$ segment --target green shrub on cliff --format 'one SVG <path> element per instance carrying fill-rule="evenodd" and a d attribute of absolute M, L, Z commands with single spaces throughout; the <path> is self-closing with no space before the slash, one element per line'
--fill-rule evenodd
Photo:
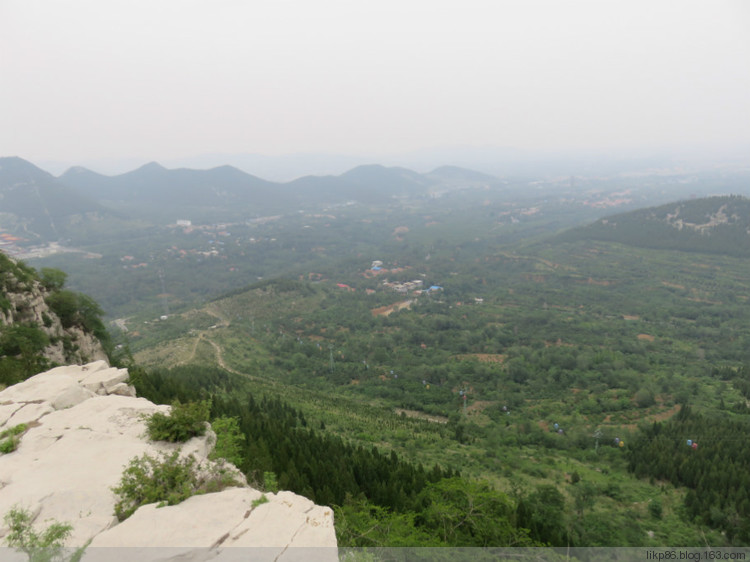
<path fill-rule="evenodd" d="M 153 441 L 184 442 L 195 436 L 201 436 L 205 434 L 210 413 L 210 403 L 206 401 L 194 402 L 183 404 L 176 400 L 169 415 L 158 412 L 150 416 L 147 421 L 147 430 L 149 438 Z"/>
<path fill-rule="evenodd" d="M 152 503 L 158 503 L 160 507 L 168 505 L 175 505 L 194 495 L 219 491 L 227 487 L 239 484 L 230 472 L 215 466 L 207 470 L 200 470 L 196 459 L 192 456 L 180 457 L 179 450 L 171 453 L 162 453 L 159 459 L 146 454 L 132 459 L 124 471 L 119 484 L 111 490 L 119 497 L 115 507 L 115 514 L 119 521 L 123 521 L 135 512 L 141 506 Z"/>

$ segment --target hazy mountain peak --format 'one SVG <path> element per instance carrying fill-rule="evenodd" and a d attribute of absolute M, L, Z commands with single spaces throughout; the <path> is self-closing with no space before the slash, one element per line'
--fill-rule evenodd
<path fill-rule="evenodd" d="M 36 177 L 52 178 L 52 175 L 24 159 L 16 156 L 11 157 L 0 157 L 0 170 L 5 174 L 20 174 L 29 175 Z"/>
<path fill-rule="evenodd" d="M 248 173 L 236 167 L 229 165 L 224 165 L 211 168 L 206 172 L 210 173 L 222 175 L 234 178 L 239 178 L 246 179 L 250 178 L 259 180 L 261 179 L 256 176 Z M 260 180 L 265 182 L 267 180 Z"/>
<path fill-rule="evenodd" d="M 419 183 L 424 182 L 424 177 L 415 171 L 400 167 L 388 167 L 378 164 L 370 164 L 358 166 L 341 175 L 340 177 L 349 180 L 369 182 L 374 180 L 393 179 L 406 180 Z"/>
<path fill-rule="evenodd" d="M 68 178 L 72 178 L 93 177 L 100 178 L 107 177 L 100 174 L 82 166 L 73 166 L 60 175 L 58 179 L 64 180 Z"/>
<path fill-rule="evenodd" d="M 246 173 L 239 169 L 237 167 L 226 164 L 224 165 L 218 166 L 211 168 L 210 169 L 210 170 L 219 171 L 230 171 L 234 173 L 240 173 L 244 174 Z"/>
<path fill-rule="evenodd" d="M 457 166 L 449 165 L 445 165 L 437 168 L 427 174 L 429 177 L 438 177 L 442 179 L 478 181 L 489 182 L 498 180 L 495 177 L 473 170 Z"/>
<path fill-rule="evenodd" d="M 167 171 L 167 169 L 157 162 L 153 161 L 140 167 L 135 170 L 137 172 L 142 172 Z"/>
<path fill-rule="evenodd" d="M 78 174 L 87 173 L 91 172 L 91 171 L 84 167 L 80 166 L 74 166 L 65 171 L 66 172 L 62 175 L 69 174 Z"/>

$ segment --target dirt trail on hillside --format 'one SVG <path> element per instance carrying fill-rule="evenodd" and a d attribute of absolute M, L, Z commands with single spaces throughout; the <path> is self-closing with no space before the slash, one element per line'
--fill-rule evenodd
<path fill-rule="evenodd" d="M 242 374 L 228 366 L 225 362 L 223 358 L 223 349 L 215 342 L 207 338 L 202 338 L 206 341 L 213 347 L 217 358 L 217 362 L 222 369 L 226 370 L 235 374 Z"/>
<path fill-rule="evenodd" d="M 203 337 L 203 334 L 201 334 L 195 338 L 189 357 L 182 360 L 177 363 L 177 366 L 185 365 L 193 361 L 195 357 L 197 350 L 198 345 Z"/>
<path fill-rule="evenodd" d="M 194 361 L 196 356 L 198 347 L 202 340 L 211 345 L 215 352 L 218 365 L 223 369 L 234 374 L 251 378 L 256 378 L 248 374 L 238 371 L 228 366 L 224 360 L 223 355 L 223 348 L 218 344 L 208 337 L 209 331 L 221 328 L 229 327 L 231 323 L 220 311 L 210 307 L 202 309 L 211 316 L 217 318 L 218 323 L 207 330 L 203 330 L 199 332 L 193 344 L 192 349 L 188 357 L 178 363 L 178 365 L 183 365 L 188 364 Z"/>
<path fill-rule="evenodd" d="M 210 307 L 207 307 L 203 309 L 206 313 L 218 319 L 220 321 L 216 325 L 216 327 L 227 327 L 231 324 L 230 320 L 225 317 L 222 313 L 215 309 Z"/>
<path fill-rule="evenodd" d="M 223 369 L 231 373 L 251 379 L 258 380 L 258 378 L 254 376 L 234 369 L 226 364 L 223 357 L 223 348 L 218 344 L 206 336 L 206 333 L 201 333 L 196 340 L 193 352 L 193 357 L 200 341 L 204 341 L 208 343 L 213 347 L 216 357 L 217 364 Z"/>

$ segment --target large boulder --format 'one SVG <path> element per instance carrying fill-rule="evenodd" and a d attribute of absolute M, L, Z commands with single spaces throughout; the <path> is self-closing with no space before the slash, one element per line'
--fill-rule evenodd
<path fill-rule="evenodd" d="M 71 524 L 74 528 L 67 545 L 79 546 L 91 541 L 85 560 L 117 551 L 113 547 L 147 547 L 138 557 L 142 559 L 163 559 L 164 552 L 154 547 L 175 549 L 179 557 L 190 553 L 189 560 L 222 558 L 245 548 L 262 548 L 272 561 L 283 554 L 282 560 L 313 547 L 317 557 L 333 560 L 337 556 L 332 510 L 289 492 L 265 495 L 249 487 L 235 487 L 216 493 L 194 496 L 175 506 L 159 507 L 154 504 L 143 506 L 121 524 L 114 515 L 115 495 L 111 489 L 119 483 L 123 470 L 133 458 L 147 454 L 155 457 L 179 448 L 181 455 L 193 455 L 204 470 L 209 470 L 213 463 L 207 458 L 216 439 L 212 431 L 181 445 L 147 441 L 145 419 L 155 412 L 167 412 L 170 407 L 156 405 L 145 399 L 133 397 L 134 391 L 127 383 L 127 370 L 110 368 L 103 360 L 89 365 L 62 367 L 40 374 L 0 392 L 0 432 L 23 423 L 27 426 L 16 451 L 0 456 L 0 517 L 17 505 L 35 514 L 35 525 L 44 528 L 50 520 Z M 0 537 L 8 532 L 3 527 Z"/>

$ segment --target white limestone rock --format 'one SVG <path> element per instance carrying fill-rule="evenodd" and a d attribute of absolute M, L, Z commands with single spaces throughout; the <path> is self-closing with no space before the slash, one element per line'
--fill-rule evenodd
<path fill-rule="evenodd" d="M 26 403 L 20 408 L 7 420 L 6 425 L 7 428 L 13 427 L 20 424 L 27 424 L 35 422 L 40 418 L 54 411 L 54 408 L 47 403 Z"/>
<path fill-rule="evenodd" d="M 51 404 L 57 397 L 69 390 L 80 387 L 74 378 L 63 375 L 52 375 L 47 373 L 43 373 L 30 378 L 22 382 L 9 387 L 0 392 L 0 404 L 19 404 L 33 402 L 41 403 L 46 402 Z"/>
<path fill-rule="evenodd" d="M 312 560 L 311 551 L 322 560 L 335 560 L 337 553 L 332 511 L 289 492 L 267 495 L 268 503 L 255 503 L 263 494 L 249 487 L 227 489 L 218 493 L 195 496 L 178 505 L 159 508 L 154 505 L 142 506 L 126 522 L 119 523 L 114 516 L 115 496 L 111 489 L 119 483 L 123 470 L 133 458 L 147 454 L 154 456 L 179 449 L 181 455 L 194 455 L 203 471 L 214 464 L 207 459 L 216 439 L 212 430 L 181 445 L 147 440 L 145 422 L 147 416 L 157 411 L 166 413 L 171 408 L 131 396 L 126 370 L 111 368 L 101 361 L 88 365 L 57 368 L 0 391 L 0 430 L 24 423 L 28 424 L 16 451 L 0 456 L 0 519 L 16 505 L 35 513 L 35 524 L 44 529 L 51 520 L 72 524 L 74 530 L 67 545 L 80 546 L 92 540 L 84 560 L 93 562 L 101 556 L 123 556 L 117 549 L 94 547 L 147 547 L 137 555 L 140 560 L 165 559 L 161 550 L 152 547 L 168 547 L 186 560 L 214 560 L 247 559 L 245 548 L 261 548 L 261 559 L 292 561 L 296 553 L 307 552 L 301 559 Z M 242 474 L 229 464 L 243 483 Z M 0 528 L 0 536 L 6 535 L 7 529 Z"/>
<path fill-rule="evenodd" d="M 45 374 L 57 375 L 62 374 L 75 378 L 79 383 L 90 374 L 99 371 L 109 369 L 109 365 L 105 360 L 100 360 L 83 365 L 70 365 L 57 367 L 45 372 Z"/>
<path fill-rule="evenodd" d="M 57 396 L 51 403 L 52 409 L 57 410 L 69 408 L 95 396 L 95 394 L 89 390 L 78 385 L 72 385 Z"/>
<path fill-rule="evenodd" d="M 98 535 L 90 545 L 93 554 L 100 548 L 119 548 L 132 546 L 132 536 L 150 536 L 150 546 L 169 549 L 170 557 L 185 556 L 194 549 L 204 549 L 205 559 L 230 560 L 292 560 L 293 554 L 302 555 L 301 560 L 334 561 L 338 559 L 333 522 L 333 511 L 329 508 L 315 505 L 309 500 L 289 492 L 265 494 L 250 488 L 231 488 L 215 494 L 195 496 L 176 506 L 158 507 L 154 504 L 141 507 L 126 521 Z M 164 551 L 151 551 L 138 556 L 140 560 L 164 559 Z"/>
<path fill-rule="evenodd" d="M 108 392 L 115 385 L 125 383 L 128 379 L 128 373 L 126 369 L 102 369 L 89 374 L 82 379 L 80 383 L 83 387 L 95 392 L 103 390 Z"/>
<path fill-rule="evenodd" d="M 277 494 L 268 494 L 269 502 L 258 506 L 230 535 L 227 541 L 227 546 L 242 547 L 251 547 L 259 543 L 265 546 L 285 546 L 294 547 L 310 545 L 311 534 L 316 534 L 321 530 L 330 530 L 330 533 L 323 533 L 328 540 L 315 545 L 321 547 L 336 547 L 333 523 L 333 513 L 330 508 L 315 505 L 311 500 L 283 490 Z M 293 531 L 291 542 L 285 543 L 290 527 Z"/>
<path fill-rule="evenodd" d="M 121 382 L 107 389 L 107 393 L 110 394 L 120 395 L 123 396 L 136 397 L 136 392 L 134 387 L 123 382 Z"/>

